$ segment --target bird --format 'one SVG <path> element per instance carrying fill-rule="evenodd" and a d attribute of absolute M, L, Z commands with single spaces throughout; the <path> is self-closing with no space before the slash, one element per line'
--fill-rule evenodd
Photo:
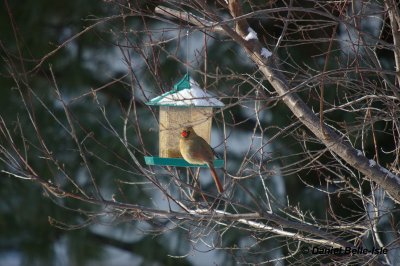
<path fill-rule="evenodd" d="M 189 126 L 182 129 L 179 144 L 180 151 L 183 158 L 188 162 L 192 164 L 206 164 L 209 168 L 219 193 L 223 193 L 223 187 L 221 183 L 214 167 L 214 154 L 212 149 L 207 142 L 194 131 L 192 126 Z"/>

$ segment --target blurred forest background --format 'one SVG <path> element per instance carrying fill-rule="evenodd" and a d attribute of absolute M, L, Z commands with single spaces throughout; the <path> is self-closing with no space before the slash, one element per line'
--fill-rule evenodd
<path fill-rule="evenodd" d="M 0 174 L 0 265 L 214 265 L 234 265 L 238 261 L 246 263 L 268 261 L 277 265 L 295 263 L 288 258 L 275 262 L 274 258 L 289 256 L 291 248 L 267 233 L 255 236 L 251 230 L 233 226 L 216 237 L 217 225 L 185 224 L 175 221 L 142 217 L 106 204 L 101 205 L 49 193 L 41 183 L 12 176 L 20 162 L 4 134 L 12 136 L 15 145 L 37 175 L 72 193 L 95 195 L 103 199 L 169 210 L 169 202 L 146 177 L 149 173 L 139 167 L 131 160 L 132 154 L 146 170 L 142 155 L 158 154 L 157 109 L 144 105 L 148 100 L 169 90 L 186 72 L 187 66 L 193 78 L 227 105 L 225 109 L 215 115 L 213 127 L 213 148 L 227 159 L 227 171 L 236 176 L 253 176 L 235 181 L 225 174 L 225 182 L 232 191 L 237 186 L 248 187 L 231 195 L 244 209 L 253 207 L 268 194 L 276 204 L 271 208 L 315 221 L 344 220 L 358 230 L 357 223 L 366 226 L 371 205 L 362 200 L 377 197 L 384 212 L 377 224 L 384 247 L 392 243 L 389 261 L 398 256 L 398 213 L 394 203 L 374 190 L 375 186 L 364 180 L 323 147 L 291 113 L 241 47 L 233 40 L 217 33 L 156 14 L 155 9 L 159 4 L 196 13 L 196 4 L 176 1 L 99 1 L 88 0 L 58 1 L 13 1 L 3 0 L 0 9 L 0 111 L 2 128 Z M 331 13 L 332 19 L 314 13 L 285 11 L 251 16 L 247 21 L 257 33 L 260 41 L 274 53 L 283 73 L 302 98 L 316 113 L 320 109 L 320 84 L 325 86 L 324 100 L 328 110 L 325 119 L 367 157 L 390 169 L 398 169 L 398 127 L 399 85 L 396 79 L 391 28 L 383 1 L 331 1 L 330 5 L 320 5 L 315 1 L 294 1 L 243 1 L 244 13 L 251 13 L 260 10 L 293 6 Z M 172 176 L 183 174 L 184 170 L 150 168 L 157 180 L 172 187 Z M 221 17 L 228 19 L 229 13 L 223 1 L 208 1 L 210 8 L 215 8 Z M 356 20 L 361 24 L 356 26 L 364 33 L 362 42 L 347 26 Z M 373 233 L 363 233 L 360 239 L 372 247 L 377 243 Z M 202 190 L 215 191 L 211 179 L 202 178 Z M 395 112 L 388 110 L 389 103 L 376 100 L 386 94 Z M 131 154 L 121 140 L 125 127 Z M 384 80 L 390 80 L 395 89 L 378 90 L 387 84 Z M 367 50 L 372 50 L 379 64 L 373 63 Z M 337 175 L 349 176 L 353 181 L 343 182 Z M 312 80 L 305 87 L 299 86 L 307 79 Z M 337 233 L 347 239 L 355 240 L 344 233 Z M 347 23 L 337 23 L 333 18 L 342 19 Z"/>

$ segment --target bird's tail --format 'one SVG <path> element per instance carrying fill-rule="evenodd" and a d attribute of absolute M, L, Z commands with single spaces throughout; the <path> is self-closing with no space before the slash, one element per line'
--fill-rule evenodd
<path fill-rule="evenodd" d="M 222 193 L 224 191 L 223 188 L 223 187 L 216 172 L 214 167 L 212 166 L 214 165 L 208 164 L 208 166 L 210 169 L 211 174 L 217 187 L 219 193 Z"/>

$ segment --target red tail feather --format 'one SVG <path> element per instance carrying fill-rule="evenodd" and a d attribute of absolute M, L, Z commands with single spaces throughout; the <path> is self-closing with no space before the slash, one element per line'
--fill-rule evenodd
<path fill-rule="evenodd" d="M 216 172 L 214 167 L 212 165 L 208 164 L 208 165 L 210 169 L 211 174 L 217 187 L 219 193 L 222 193 L 223 191 L 223 187 Z"/>

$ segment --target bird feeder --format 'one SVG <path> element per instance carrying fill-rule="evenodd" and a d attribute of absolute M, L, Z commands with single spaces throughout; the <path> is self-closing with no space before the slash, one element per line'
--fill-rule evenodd
<path fill-rule="evenodd" d="M 196 133 L 203 138 L 210 144 L 211 142 L 211 132 L 213 112 L 213 108 L 220 108 L 224 106 L 222 102 L 207 93 L 187 74 L 175 85 L 172 90 L 148 101 L 147 105 L 159 107 L 159 157 L 155 157 L 145 156 L 145 161 L 147 165 L 171 166 L 184 167 L 208 167 L 205 165 L 197 165 L 191 164 L 185 161 L 180 154 L 179 143 L 181 129 L 187 126 L 192 126 Z M 224 161 L 220 159 L 215 159 L 214 164 L 215 168 L 219 168 L 223 167 Z"/>

